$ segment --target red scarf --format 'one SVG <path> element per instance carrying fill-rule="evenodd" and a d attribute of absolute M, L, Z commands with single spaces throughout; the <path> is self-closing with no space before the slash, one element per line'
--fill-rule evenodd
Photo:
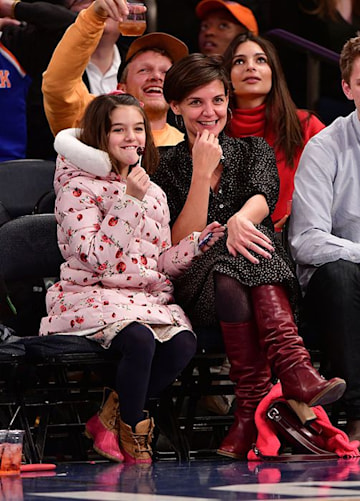
<path fill-rule="evenodd" d="M 276 136 L 269 124 L 265 133 L 265 117 L 266 105 L 264 104 L 255 108 L 249 109 L 235 109 L 231 111 L 233 115 L 230 123 L 228 135 L 232 137 L 243 137 L 252 136 L 263 137 L 271 147 L 274 147 Z M 287 163 L 283 151 L 276 147 L 275 155 L 280 182 L 279 198 L 274 211 L 271 216 L 274 223 L 279 220 L 291 212 L 291 203 L 294 186 L 294 178 L 302 150 L 300 147 L 294 156 L 294 165 L 290 167 Z M 317 117 L 303 110 L 296 110 L 303 129 L 304 147 L 309 139 L 325 127 Z"/>
<path fill-rule="evenodd" d="M 255 108 L 247 109 L 237 109 L 232 110 L 232 118 L 229 127 L 229 135 L 233 137 L 243 137 L 252 136 L 263 137 L 271 147 L 274 147 L 275 137 L 271 130 L 270 126 L 265 134 L 265 119 L 266 103 Z M 288 201 L 292 200 L 293 184 L 293 177 L 296 169 L 290 167 L 286 164 L 284 156 L 281 150 L 275 149 L 275 155 L 280 181 L 280 189 L 278 201 L 271 217 L 274 223 L 280 219 L 288 213 L 289 207 Z"/>
<path fill-rule="evenodd" d="M 229 129 L 230 131 L 229 135 L 233 137 L 245 137 L 250 136 L 265 137 L 265 116 L 266 104 L 250 109 L 239 109 L 237 108 L 232 110 L 232 117 Z"/>

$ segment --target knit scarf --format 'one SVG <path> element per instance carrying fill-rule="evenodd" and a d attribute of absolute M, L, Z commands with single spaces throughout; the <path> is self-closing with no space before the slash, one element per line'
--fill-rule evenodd
<path fill-rule="evenodd" d="M 264 137 L 269 144 L 273 147 L 275 140 L 274 135 L 268 132 L 265 135 L 265 118 L 266 104 L 263 104 L 255 108 L 243 109 L 235 108 L 232 112 L 232 118 L 229 127 L 229 131 L 228 135 L 232 137 L 244 137 L 251 136 Z"/>

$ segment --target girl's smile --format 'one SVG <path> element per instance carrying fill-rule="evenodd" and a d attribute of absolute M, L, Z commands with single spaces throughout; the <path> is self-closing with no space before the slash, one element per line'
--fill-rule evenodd
<path fill-rule="evenodd" d="M 145 126 L 143 118 L 141 114 L 136 107 L 130 106 L 119 106 L 111 112 L 111 128 L 109 134 L 109 142 L 108 146 L 110 154 L 118 164 L 120 172 L 123 176 L 127 176 L 128 167 L 137 163 L 139 159 L 138 148 L 144 148 L 146 140 Z"/>

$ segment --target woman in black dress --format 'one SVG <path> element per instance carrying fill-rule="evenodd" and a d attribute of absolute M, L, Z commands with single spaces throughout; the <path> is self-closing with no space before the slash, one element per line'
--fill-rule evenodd
<path fill-rule="evenodd" d="M 163 152 L 159 168 L 153 179 L 167 194 L 171 217 L 173 244 L 192 231 L 201 231 L 209 221 L 215 220 L 227 225 L 227 233 L 196 261 L 176 284 L 178 299 L 195 326 L 220 325 L 228 358 L 231 364 L 230 377 L 234 381 L 237 405 L 234 422 L 218 451 L 222 455 L 243 459 L 256 439 L 254 412 L 259 402 L 271 387 L 271 370 L 281 380 L 284 397 L 294 402 L 294 407 L 308 413 L 311 406 L 333 402 L 342 396 L 346 383 L 338 377 L 326 382 L 311 365 L 310 357 L 298 333 L 289 299 L 296 305 L 297 282 L 285 251 L 275 240 L 270 215 L 277 201 L 279 184 L 274 154 L 264 139 L 255 137 L 239 139 L 227 137 L 223 131 L 227 121 L 229 90 L 228 78 L 220 59 L 192 53 L 174 65 L 167 73 L 164 84 L 164 95 L 178 119 L 182 119 L 186 133 L 185 141 Z"/>

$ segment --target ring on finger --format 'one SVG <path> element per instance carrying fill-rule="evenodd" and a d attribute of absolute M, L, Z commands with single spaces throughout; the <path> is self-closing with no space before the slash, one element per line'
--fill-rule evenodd
<path fill-rule="evenodd" d="M 253 245 L 253 244 L 251 241 L 248 245 L 248 249 L 251 250 Z"/>

